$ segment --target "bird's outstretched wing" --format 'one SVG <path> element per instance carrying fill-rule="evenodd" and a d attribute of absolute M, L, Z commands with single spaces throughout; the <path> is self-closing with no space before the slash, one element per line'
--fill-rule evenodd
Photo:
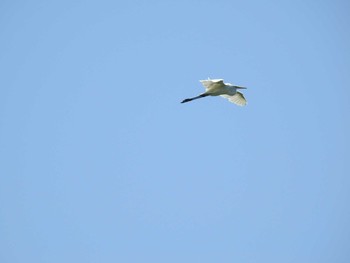
<path fill-rule="evenodd" d="M 221 95 L 222 97 L 227 98 L 230 102 L 234 103 L 239 106 L 244 106 L 248 103 L 247 102 L 243 94 L 239 92 L 236 92 L 236 94 L 232 96 L 228 95 Z"/>
<path fill-rule="evenodd" d="M 206 89 L 210 89 L 214 87 L 215 86 L 223 86 L 224 84 L 223 79 L 209 79 L 207 80 L 200 80 L 200 81 L 202 84 Z"/>

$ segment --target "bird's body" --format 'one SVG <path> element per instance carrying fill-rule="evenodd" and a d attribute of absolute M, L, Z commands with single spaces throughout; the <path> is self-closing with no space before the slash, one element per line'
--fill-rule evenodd
<path fill-rule="evenodd" d="M 237 91 L 239 89 L 246 89 L 245 87 L 235 86 L 229 83 L 225 83 L 224 84 L 223 79 L 210 79 L 206 80 L 200 80 L 200 81 L 204 87 L 205 87 L 206 91 L 198 96 L 191 98 L 186 99 L 181 102 L 182 103 L 188 102 L 197 99 L 202 98 L 208 96 L 221 96 L 228 99 L 230 102 L 235 103 L 235 104 L 240 106 L 244 106 L 247 104 L 246 100 L 243 95 L 243 94 Z"/>

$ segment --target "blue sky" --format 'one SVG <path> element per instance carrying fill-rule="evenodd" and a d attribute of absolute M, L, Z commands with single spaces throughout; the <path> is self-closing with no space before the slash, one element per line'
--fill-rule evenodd
<path fill-rule="evenodd" d="M 97 1 L 1 1 L 0 9 L 0 177 L 0 261 L 5 263 L 78 262 L 300 262 L 350 262 L 349 160 L 350 64 L 349 1 Z M 249 87 L 244 93 L 248 101 L 247 107 L 239 107 L 219 97 L 203 99 L 180 105 L 180 100 L 204 92 L 199 79 L 222 78 L 227 82 Z"/>

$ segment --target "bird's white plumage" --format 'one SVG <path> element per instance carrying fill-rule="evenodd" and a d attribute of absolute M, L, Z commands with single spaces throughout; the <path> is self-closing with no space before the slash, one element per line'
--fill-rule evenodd
<path fill-rule="evenodd" d="M 199 80 L 206 89 L 206 91 L 205 93 L 210 95 L 212 96 L 216 96 L 224 94 L 229 94 L 233 95 L 233 93 L 229 90 L 227 85 L 224 83 L 222 79 L 215 79 L 211 80 L 210 79 L 206 80 Z"/>
<path fill-rule="evenodd" d="M 223 86 L 225 85 L 223 81 L 223 79 L 210 79 L 206 80 L 200 80 L 200 81 L 205 88 L 208 89 L 214 86 Z"/>
<path fill-rule="evenodd" d="M 224 83 L 223 79 L 209 79 L 208 77 L 208 80 L 200 80 L 200 81 L 205 88 L 206 90 L 205 92 L 196 97 L 186 99 L 181 102 L 183 103 L 188 102 L 197 99 L 202 98 L 208 96 L 221 96 L 228 99 L 231 102 L 236 104 L 237 105 L 241 106 L 245 106 L 247 103 L 246 99 L 245 99 L 243 94 L 237 91 L 239 89 L 245 89 L 244 87 L 236 86 L 233 85 L 229 83 Z"/>
<path fill-rule="evenodd" d="M 228 95 L 220 95 L 223 97 L 227 99 L 231 102 L 234 103 L 239 106 L 245 106 L 247 103 L 246 99 L 245 99 L 243 94 L 239 92 L 236 92 L 236 94 L 232 96 Z"/>

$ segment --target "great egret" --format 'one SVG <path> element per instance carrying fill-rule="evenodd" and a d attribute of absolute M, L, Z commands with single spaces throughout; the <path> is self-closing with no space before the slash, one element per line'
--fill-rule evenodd
<path fill-rule="evenodd" d="M 200 81 L 204 87 L 205 87 L 206 91 L 198 96 L 191 98 L 184 99 L 181 103 L 185 103 L 190 101 L 208 96 L 221 96 L 228 99 L 231 102 L 237 104 L 235 105 L 244 106 L 248 103 L 244 97 L 243 94 L 237 91 L 239 89 L 246 89 L 245 87 L 235 86 L 229 83 L 225 83 L 224 84 L 223 79 L 209 79 L 208 77 L 208 80 L 200 80 Z"/>

